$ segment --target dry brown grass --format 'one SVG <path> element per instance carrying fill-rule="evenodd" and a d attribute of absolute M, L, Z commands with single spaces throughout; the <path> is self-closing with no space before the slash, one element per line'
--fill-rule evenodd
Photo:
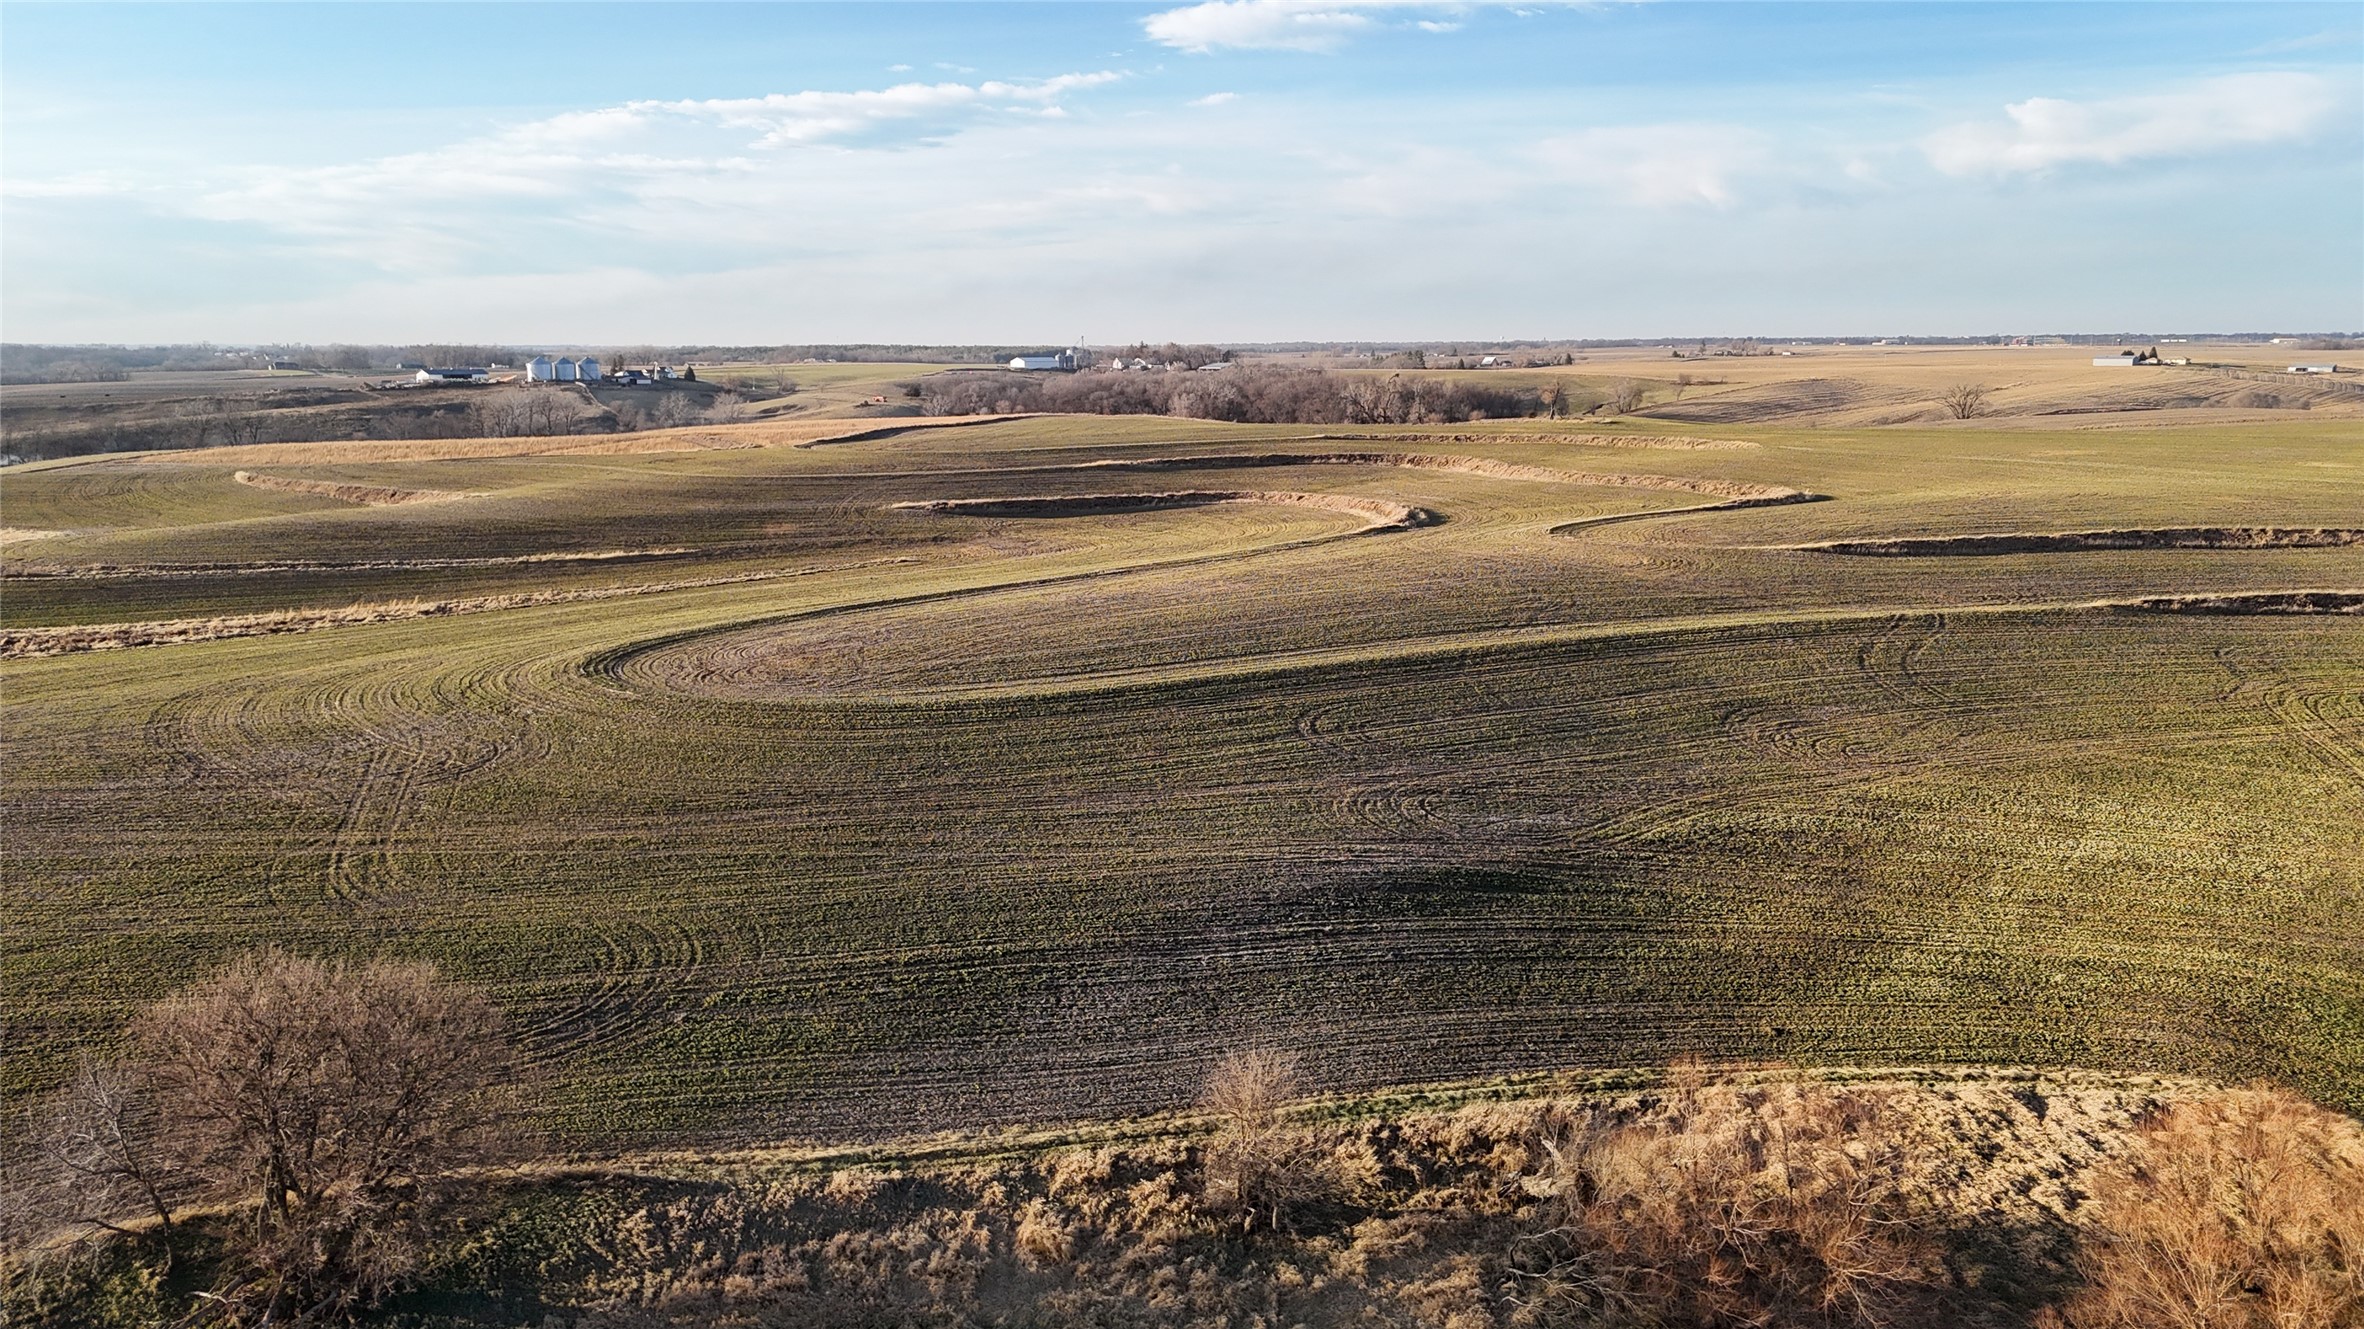
<path fill-rule="evenodd" d="M 1211 1071 L 1201 1102 L 1223 1120 L 1220 1133 L 1203 1151 L 1203 1198 L 1208 1210 L 1247 1231 L 1285 1231 L 1300 1212 L 1335 1196 L 1340 1186 L 1332 1159 L 1313 1134 L 1289 1123 L 1284 1110 L 1306 1092 L 1295 1055 L 1260 1047 L 1228 1055 Z"/>
<path fill-rule="evenodd" d="M 495 1289 L 531 1288 L 543 1306 L 584 1329 L 827 1324 L 1371 1324 L 1530 1329 L 1553 1324 L 1821 1328 L 1834 1325 L 2059 1325 L 2074 1241 L 2154 1233 L 2180 1259 L 2190 1232 L 2146 1218 L 2159 1175 L 2183 1177 L 2182 1213 L 2239 1214 L 2249 1226 L 2242 1286 L 2279 1288 L 2284 1319 L 2188 1320 L 2152 1308 L 2133 1320 L 2075 1319 L 2075 1328 L 2281 1325 L 2353 1329 L 2355 1124 L 2288 1099 L 2144 1078 L 2078 1076 L 1832 1084 L 1769 1069 L 1711 1078 L 1700 1065 L 1678 1066 L 1666 1085 L 1435 1108 L 1305 1100 L 1290 1057 L 1266 1051 L 1226 1059 L 1200 1101 L 1220 1118 L 1210 1137 L 1202 1115 L 1132 1123 L 1096 1142 L 990 1134 L 830 1152 L 765 1151 L 532 1169 L 499 1217 L 456 1238 L 441 1284 L 463 1306 Z M 1285 1177 L 1321 1176 L 1323 1191 L 1249 1227 L 1225 1192 L 1223 1151 L 1244 1138 L 1276 1140 Z M 1956 1240 L 1998 1222 L 2038 1227 L 2040 1239 L 1999 1248 Z M 27 1326 L 82 1322 L 27 1313 Z"/>
<path fill-rule="evenodd" d="M 2364 614 L 2364 590 L 2298 590 L 2285 592 L 2238 593 L 2147 597 L 2128 602 L 2119 607 L 2145 612 L 2199 614 L 2249 615 L 2262 614 Z"/>
<path fill-rule="evenodd" d="M 2094 1187 L 2098 1218 L 2077 1260 L 2086 1285 L 2067 1307 L 2066 1322 L 2078 1329 L 2351 1329 L 2364 1324 L 2364 1127 L 2278 1089 L 2250 1089 L 2171 1105 L 2142 1130 L 2128 1158 Z"/>
<path fill-rule="evenodd" d="M 238 483 L 261 489 L 329 498 L 365 506 L 392 506 L 416 503 L 450 501 L 473 496 L 462 492 L 373 486 L 268 475 L 239 470 L 231 476 Z"/>
<path fill-rule="evenodd" d="M 1605 1128 L 1588 1122 L 1559 1143 L 1550 1187 L 1558 1199 L 1558 1223 L 1532 1241 L 1549 1262 L 1529 1272 L 1528 1320 L 1541 1324 L 1748 1326 L 1873 1326 L 1932 1322 L 1947 1286 L 1945 1251 L 1933 1215 L 1916 1213 L 1906 1195 L 1916 1170 L 1907 1120 L 1883 1094 L 1790 1083 L 1748 1087 L 1711 1083 L 1696 1064 L 1678 1067 L 1662 1119 Z"/>
<path fill-rule="evenodd" d="M 2250 527 L 2178 527 L 2174 528 L 2116 529 L 2061 532 L 2011 532 L 1957 536 L 1840 540 L 1791 547 L 1808 551 L 1849 555 L 1887 557 L 1969 556 L 2102 550 L 2170 549 L 2231 550 L 2350 547 L 2364 544 L 2364 529 L 2348 528 Z"/>
<path fill-rule="evenodd" d="M 1298 466 L 1365 466 L 1413 469 L 1555 484 L 1636 488 L 1680 492 L 1761 503 L 1797 502 L 1813 496 L 1789 487 L 1719 479 L 1624 472 L 1577 471 L 1501 461 L 1483 457 L 1403 452 L 1326 452 L 1322 453 L 1241 453 L 1116 460 L 1086 464 L 1100 469 L 1198 470 Z"/>
<path fill-rule="evenodd" d="M 893 420 L 819 419 L 676 428 L 607 435 L 562 435 L 472 439 L 364 440 L 253 444 L 133 454 L 94 460 L 209 465 L 313 465 L 427 461 L 551 455 L 601 456 L 796 446 L 932 426 L 975 423 L 971 420 L 912 417 Z"/>
<path fill-rule="evenodd" d="M 1433 518 L 1424 509 L 1383 500 L 1317 493 L 1235 490 L 1199 491 L 1053 496 L 1025 496 L 917 501 L 892 504 L 893 509 L 985 517 L 1067 517 L 1232 503 L 1263 504 L 1313 508 L 1362 517 L 1371 529 L 1398 529 L 1424 525 Z"/>
<path fill-rule="evenodd" d="M 18 629 L 0 633 L 0 659 L 35 658 L 85 652 L 314 631 L 320 629 L 618 598 L 797 577 L 913 561 L 905 556 L 845 564 L 762 571 L 617 586 L 531 592 L 454 599 L 372 602 L 337 608 L 280 610 L 252 614 L 151 621 Z"/>
<path fill-rule="evenodd" d="M 1534 432 L 1451 432 L 1346 433 L 1326 432 L 1308 436 L 1316 440 L 1500 445 L 1508 443 L 1576 446 L 1606 448 L 1683 451 L 1735 451 L 1759 449 L 1762 445 L 1754 441 L 1671 435 Z"/>

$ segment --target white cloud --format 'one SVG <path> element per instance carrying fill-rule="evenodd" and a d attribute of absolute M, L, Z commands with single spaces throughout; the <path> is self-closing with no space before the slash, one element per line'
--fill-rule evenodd
<path fill-rule="evenodd" d="M 940 146 L 969 135 L 990 136 L 1000 152 L 1039 148 L 1043 131 L 1066 114 L 1063 97 L 1118 81 L 1123 75 L 1103 70 L 1026 82 L 916 83 L 852 92 L 810 91 L 761 97 L 637 102 L 552 116 L 434 149 L 321 166 L 251 167 L 228 175 L 154 185 L 142 197 L 158 211 L 209 221 L 257 226 L 306 241 L 317 252 L 386 272 L 429 273 L 482 262 L 510 250 L 518 228 L 535 227 L 549 246 L 574 243 L 683 244 L 757 249 L 780 245 L 792 226 L 799 241 L 815 238 L 821 214 L 875 228 L 878 208 L 890 205 L 875 197 L 883 177 L 874 149 Z M 859 244 L 859 226 L 836 225 L 829 244 Z"/>
<path fill-rule="evenodd" d="M 2338 99 L 2324 78 L 2295 71 L 2218 76 L 2169 93 L 2082 102 L 2038 97 L 2005 106 L 2006 123 L 1964 123 L 1928 135 L 1920 145 L 1933 166 L 1953 175 L 2033 173 L 2072 163 L 2120 164 L 2136 160 L 2198 155 L 2224 149 L 2304 138 L 2332 115 Z"/>
<path fill-rule="evenodd" d="M 1212 107 L 1226 104 L 1237 99 L 1238 93 L 1227 91 L 1221 91 L 1193 99 L 1187 104 L 1198 107 Z"/>
<path fill-rule="evenodd" d="M 1198 4 L 1154 14 L 1143 20 L 1144 29 L 1152 39 L 1185 51 L 1204 53 L 1220 48 L 1324 52 L 1336 49 L 1349 37 L 1373 25 L 1371 20 L 1351 6 L 1314 0 L 1207 0 Z"/>
<path fill-rule="evenodd" d="M 1352 37 L 1379 26 L 1372 14 L 1389 11 L 1440 11 L 1458 16 L 1474 9 L 1500 7 L 1519 17 L 1532 17 L 1543 10 L 1516 6 L 1512 0 L 1204 0 L 1200 3 L 1155 13 L 1142 21 L 1147 35 L 1163 44 L 1197 54 L 1221 49 L 1280 50 L 1321 53 L 1334 51 Z M 1456 18 L 1416 19 L 1409 26 L 1434 34 L 1457 32 L 1464 24 Z M 1555 0 L 1562 5 L 1580 5 L 1588 0 Z"/>
<path fill-rule="evenodd" d="M 1702 205 L 1724 209 L 1737 201 L 1735 182 L 1741 175 L 1763 168 L 1768 155 L 1763 137 L 1752 130 L 1708 125 L 1672 124 L 1594 128 L 1544 141 L 1538 148 L 1543 159 L 1578 181 L 1607 187 L 1634 203 L 1655 207 Z"/>

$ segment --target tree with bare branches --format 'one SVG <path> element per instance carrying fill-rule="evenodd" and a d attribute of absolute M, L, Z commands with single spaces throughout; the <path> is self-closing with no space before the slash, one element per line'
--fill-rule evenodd
<path fill-rule="evenodd" d="M 1637 409 L 1645 399 L 1645 388 L 1640 382 L 1630 379 L 1619 379 L 1612 385 L 1610 401 L 1615 414 L 1628 414 Z"/>
<path fill-rule="evenodd" d="M 129 1214 L 153 1214 L 161 1232 L 170 1235 L 173 1211 L 168 1199 L 168 1164 L 160 1149 L 155 1104 L 138 1069 L 85 1055 L 41 1124 L 40 1151 L 58 1184 L 54 1217 L 84 1228 L 120 1233 Z"/>
<path fill-rule="evenodd" d="M 1977 418 L 1986 414 L 1990 389 L 1981 384 L 1957 384 L 1945 390 L 1940 399 L 1951 418 L 1963 420 Z"/>
<path fill-rule="evenodd" d="M 1293 1213 L 1330 1196 L 1337 1185 L 1316 1138 L 1287 1120 L 1284 1109 L 1305 1092 L 1295 1055 L 1264 1047 L 1228 1054 L 1210 1073 L 1200 1101 L 1222 1119 L 1221 1130 L 1203 1152 L 1204 1198 L 1209 1210 L 1237 1223 L 1243 1232 L 1287 1230 Z"/>
<path fill-rule="evenodd" d="M 227 1241 L 226 1280 L 204 1296 L 209 1316 L 222 1323 L 306 1323 L 341 1316 L 378 1300 L 412 1270 L 429 1230 L 466 1189 L 461 1174 L 496 1157 L 503 1143 L 494 1097 L 510 1073 L 497 1013 L 480 991 L 444 981 L 431 966 L 390 961 L 357 964 L 309 959 L 274 950 L 243 957 L 212 978 L 150 1007 L 134 1020 L 124 1061 L 86 1063 L 56 1103 L 46 1140 L 65 1215 L 89 1227 L 124 1232 L 140 1213 L 152 1213 L 168 1253 L 178 1208 L 196 1203 L 231 1219 L 207 1221 Z"/>

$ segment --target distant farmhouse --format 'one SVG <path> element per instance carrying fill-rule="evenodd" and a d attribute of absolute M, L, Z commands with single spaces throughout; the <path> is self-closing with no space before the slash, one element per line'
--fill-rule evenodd
<path fill-rule="evenodd" d="M 536 356 L 526 364 L 526 377 L 529 382 L 599 382 L 603 377 L 601 365 L 594 357 L 576 359 L 561 357 L 554 361 L 547 356 Z"/>
<path fill-rule="evenodd" d="M 1072 372 L 1078 370 L 1082 362 L 1080 349 L 1068 349 L 1045 355 L 1024 355 L 1012 358 L 1006 367 L 1014 371 L 1031 372 L 1054 371 Z"/>
<path fill-rule="evenodd" d="M 2130 367 L 2140 365 L 2158 365 L 2163 363 L 2156 348 L 2140 352 L 2122 352 L 2112 355 L 2092 358 L 2092 365 L 2099 367 Z"/>

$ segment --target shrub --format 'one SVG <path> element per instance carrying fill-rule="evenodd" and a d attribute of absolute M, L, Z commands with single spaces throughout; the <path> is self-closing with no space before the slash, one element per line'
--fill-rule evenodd
<path fill-rule="evenodd" d="M 2364 1325 L 2364 1128 L 2283 1091 L 2256 1088 L 2176 1103 L 2146 1126 L 2125 1165 L 2095 1185 L 2097 1221 L 2079 1249 L 2085 1286 L 2067 1307 L 2068 1323 L 2083 1329 L 2348 1329 Z"/>
<path fill-rule="evenodd" d="M 1528 1240 L 1517 1260 L 1531 1291 L 1524 1318 L 1537 1323 L 1716 1326 L 1862 1326 L 1930 1322 L 1944 1287 L 1943 1246 L 1904 1203 L 1906 1140 L 1877 1096 L 1796 1085 L 1752 1089 L 1698 1082 L 1677 1084 L 1662 1121 L 1577 1131 L 1556 1146 L 1556 1226 Z"/>
<path fill-rule="evenodd" d="M 411 1273 L 430 1234 L 461 1193 L 459 1173 L 494 1157 L 502 1142 L 490 1096 L 508 1072 L 497 1014 L 483 996 L 416 964 L 324 962 L 268 951 L 238 960 L 217 976 L 149 1008 L 132 1024 L 129 1057 L 122 1066 L 89 1065 L 76 1077 L 52 1112 L 51 1166 L 68 1215 L 91 1227 L 119 1230 L 142 1211 L 152 1212 L 168 1249 L 177 1208 L 200 1202 L 213 1211 L 199 1244 L 218 1253 L 222 1277 L 191 1322 L 286 1322 L 338 1317 L 373 1303 Z"/>
<path fill-rule="evenodd" d="M 1295 1056 L 1264 1048 L 1227 1055 L 1210 1073 L 1201 1101 L 1223 1118 L 1222 1129 L 1203 1152 L 1203 1200 L 1209 1210 L 1233 1222 L 1244 1232 L 1289 1230 L 1293 1215 L 1334 1195 L 1336 1186 L 1328 1160 L 1315 1137 L 1285 1120 L 1284 1107 L 1304 1094 Z"/>
<path fill-rule="evenodd" d="M 1947 389 L 1939 398 L 1952 418 L 1962 420 L 1977 418 L 1986 414 L 1990 389 L 1981 384 L 1957 384 Z"/>

